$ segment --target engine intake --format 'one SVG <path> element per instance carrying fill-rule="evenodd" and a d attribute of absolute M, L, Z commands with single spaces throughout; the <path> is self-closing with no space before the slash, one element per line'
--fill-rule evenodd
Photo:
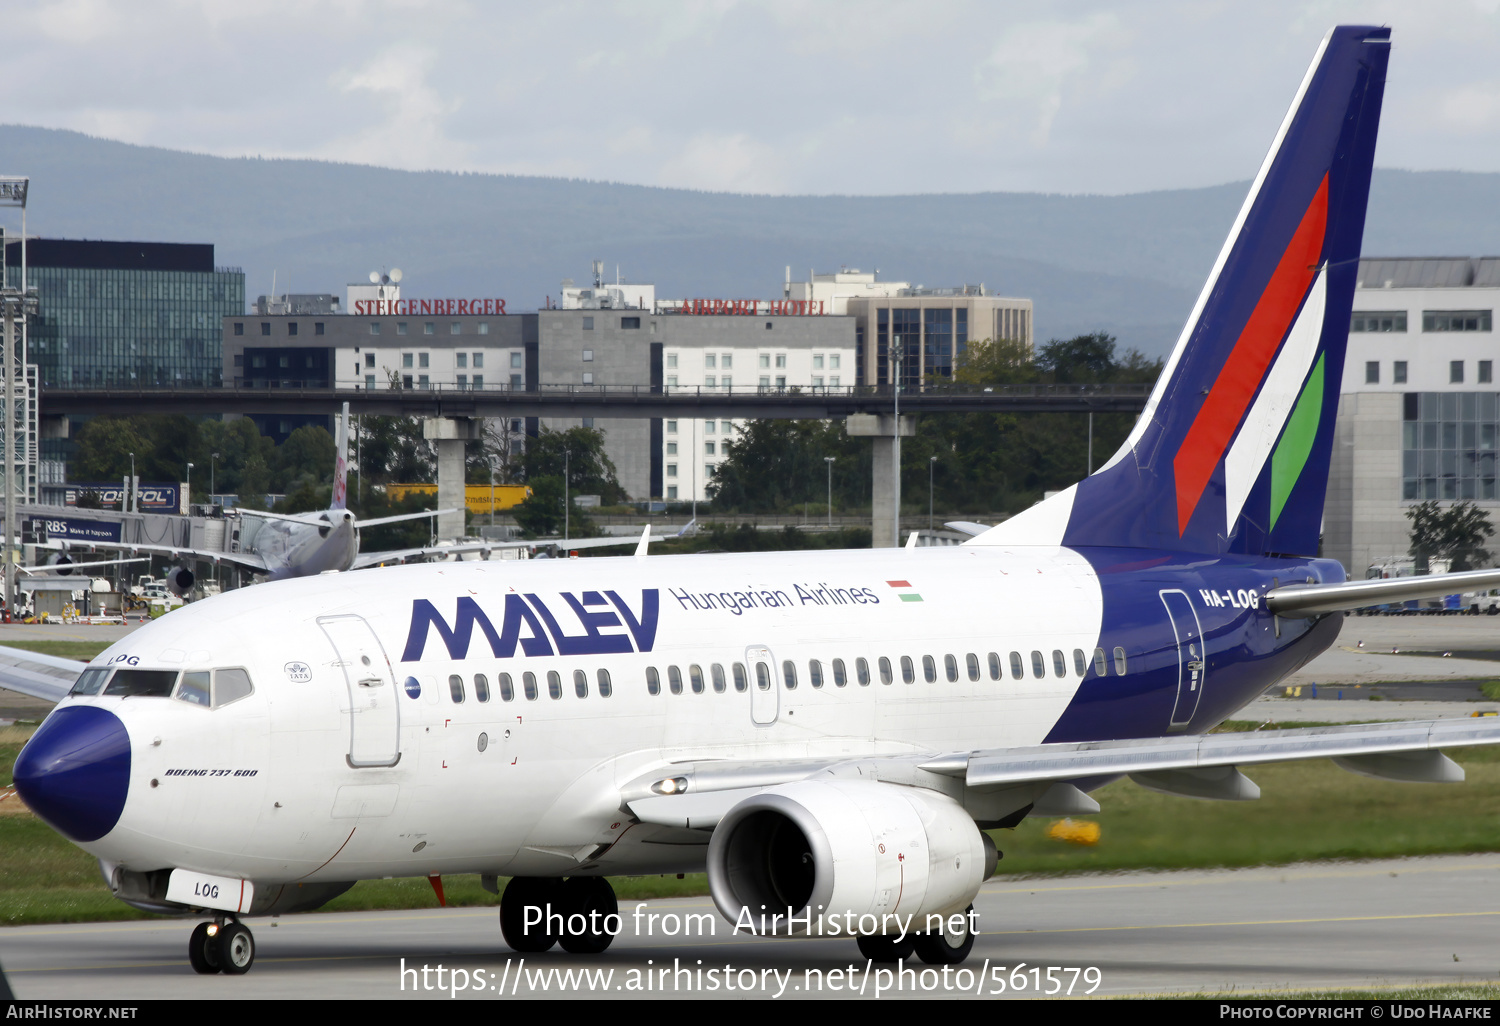
<path fill-rule="evenodd" d="M 177 567 L 168 572 L 165 579 L 168 589 L 175 595 L 186 598 L 191 592 L 195 581 L 195 575 L 185 567 Z"/>
<path fill-rule="evenodd" d="M 958 803 L 937 792 L 913 787 L 854 780 L 810 780 L 775 786 L 738 803 L 720 822 L 710 842 L 707 867 L 712 896 L 720 913 L 736 924 L 752 923 L 756 932 L 779 936 L 839 936 L 853 929 L 865 932 L 898 932 L 900 922 L 919 932 L 925 928 L 926 917 L 964 911 L 993 865 L 993 847 Z"/>

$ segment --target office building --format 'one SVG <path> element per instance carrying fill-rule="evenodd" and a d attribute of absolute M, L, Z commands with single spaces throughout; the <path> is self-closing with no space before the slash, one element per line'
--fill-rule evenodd
<path fill-rule="evenodd" d="M 215 267 L 213 245 L 199 244 L 38 239 L 27 242 L 28 284 L 37 288 L 40 310 L 29 326 L 29 357 L 37 367 L 42 387 L 97 388 L 191 386 L 216 388 L 221 382 L 220 326 L 225 315 L 242 313 L 245 307 L 244 274 L 237 268 Z M 19 285 L 20 241 L 5 244 L 7 279 Z"/>
<path fill-rule="evenodd" d="M 1364 577 L 1370 569 L 1407 558 L 1411 526 L 1406 510 L 1424 500 L 1476 502 L 1500 526 L 1496 455 L 1500 418 L 1500 389 L 1494 374 L 1500 351 L 1494 331 L 1494 313 L 1500 305 L 1500 258 L 1362 259 L 1354 301 L 1325 512 L 1323 554 L 1341 560 L 1351 577 Z"/>

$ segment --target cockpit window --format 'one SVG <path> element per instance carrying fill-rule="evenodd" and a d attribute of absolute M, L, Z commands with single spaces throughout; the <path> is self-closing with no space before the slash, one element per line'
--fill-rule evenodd
<path fill-rule="evenodd" d="M 116 670 L 104 691 L 104 695 L 167 697 L 171 694 L 178 677 L 177 671 L 122 669 Z"/>
<path fill-rule="evenodd" d="M 247 672 L 239 668 L 214 670 L 214 706 L 222 706 L 246 697 L 253 693 L 253 687 Z"/>
<path fill-rule="evenodd" d="M 89 668 L 82 672 L 69 694 L 78 695 L 94 695 L 99 694 L 112 670 L 108 668 Z"/>
<path fill-rule="evenodd" d="M 209 671 L 190 671 L 183 673 L 174 697 L 182 701 L 207 707 L 211 705 L 210 676 Z"/>

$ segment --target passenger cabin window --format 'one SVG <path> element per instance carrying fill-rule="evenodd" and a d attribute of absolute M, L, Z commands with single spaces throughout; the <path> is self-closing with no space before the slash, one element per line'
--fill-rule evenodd
<path fill-rule="evenodd" d="M 923 663 L 924 677 L 927 683 L 931 683 L 936 681 L 937 677 L 935 660 L 932 656 L 928 655 L 923 657 Z"/>
<path fill-rule="evenodd" d="M 766 691 L 771 689 L 771 677 L 768 664 L 762 661 L 756 663 L 756 683 L 759 690 Z"/>
<path fill-rule="evenodd" d="M 1114 647 L 1114 661 L 1116 674 L 1121 675 L 1126 675 L 1126 653 L 1123 647 Z"/>
<path fill-rule="evenodd" d="M 945 672 L 948 682 L 956 682 L 959 678 L 958 665 L 955 656 L 951 654 L 946 654 L 944 660 Z"/>
<path fill-rule="evenodd" d="M 655 667 L 648 667 L 646 671 L 646 677 L 648 692 L 651 696 L 659 695 L 661 690 L 659 674 Z"/>
<path fill-rule="evenodd" d="M 748 689 L 747 671 L 745 665 L 737 662 L 733 664 L 732 670 L 733 672 L 735 691 L 743 693 Z"/>
<path fill-rule="evenodd" d="M 574 688 L 576 697 L 582 699 L 588 697 L 588 680 L 586 672 L 580 669 L 576 669 L 573 674 Z"/>
<path fill-rule="evenodd" d="M 1043 678 L 1045 675 L 1045 660 L 1042 651 L 1033 650 L 1031 654 L 1032 671 L 1035 678 Z"/>
<path fill-rule="evenodd" d="M 535 701 L 539 694 L 536 677 L 533 672 L 528 671 L 523 674 L 523 687 L 526 699 L 529 701 Z"/>
<path fill-rule="evenodd" d="M 507 673 L 501 673 L 498 677 L 498 685 L 501 697 L 504 702 L 511 702 L 514 698 L 514 691 L 512 677 Z"/>
<path fill-rule="evenodd" d="M 183 673 L 174 697 L 186 702 L 206 707 L 211 706 L 211 674 L 207 671 L 192 671 Z"/>
<path fill-rule="evenodd" d="M 1073 656 L 1075 670 L 1078 676 L 1083 677 L 1087 671 L 1088 661 L 1082 649 L 1074 649 Z"/>
<path fill-rule="evenodd" d="M 458 675 L 450 675 L 449 680 L 450 695 L 452 700 L 455 704 L 460 704 L 464 702 L 465 698 L 465 694 L 463 678 Z"/>
<path fill-rule="evenodd" d="M 847 685 L 847 676 L 844 661 L 840 659 L 834 659 L 832 663 L 833 677 L 835 686 L 841 688 Z"/>
<path fill-rule="evenodd" d="M 1066 660 L 1064 654 L 1061 650 L 1054 650 L 1052 654 L 1053 665 L 1055 676 L 1060 678 L 1066 676 Z"/>
<path fill-rule="evenodd" d="M 988 653 L 988 663 L 990 679 L 996 681 L 1000 680 L 1002 676 L 1002 668 L 999 653 L 995 652 Z"/>
<path fill-rule="evenodd" d="M 552 700 L 559 700 L 562 696 L 562 692 L 561 677 L 558 671 L 552 670 L 547 673 L 549 695 Z"/>
<path fill-rule="evenodd" d="M 913 661 L 908 655 L 901 657 L 902 680 L 907 684 L 912 684 L 915 680 L 915 673 Z"/>
<path fill-rule="evenodd" d="M 714 663 L 711 667 L 711 676 L 713 689 L 715 693 L 724 693 L 726 690 L 726 677 L 722 664 Z"/>
<path fill-rule="evenodd" d="M 1094 649 L 1094 668 L 1096 675 L 1102 677 L 1106 675 L 1107 671 L 1106 655 L 1102 647 Z"/>
<path fill-rule="evenodd" d="M 1012 651 L 1009 655 L 1009 659 L 1012 678 L 1018 680 L 1024 678 L 1024 666 L 1022 657 L 1020 653 L 1016 651 Z"/>
<path fill-rule="evenodd" d="M 981 672 L 979 660 L 977 655 L 973 653 L 969 653 L 966 657 L 966 664 L 969 681 L 976 681 L 980 680 Z"/>
<path fill-rule="evenodd" d="M 481 674 L 476 674 L 474 678 L 474 690 L 476 701 L 484 704 L 490 700 L 490 693 L 487 679 L 485 675 Z"/>
<path fill-rule="evenodd" d="M 600 668 L 597 672 L 596 679 L 599 697 L 608 698 L 612 696 L 612 686 L 611 677 L 607 669 Z"/>
<path fill-rule="evenodd" d="M 794 662 L 790 660 L 784 660 L 783 665 L 783 673 L 785 686 L 787 690 L 794 690 L 797 686 L 797 677 L 796 666 Z"/>
<path fill-rule="evenodd" d="M 893 681 L 892 669 L 890 661 L 888 657 L 880 657 L 878 663 L 880 677 L 883 685 L 890 685 Z"/>
<path fill-rule="evenodd" d="M 810 660 L 809 665 L 809 680 L 810 686 L 816 689 L 821 689 L 823 685 L 823 674 L 821 664 L 818 660 Z"/>
<path fill-rule="evenodd" d="M 702 694 L 705 690 L 705 684 L 703 672 L 701 666 L 697 664 L 692 664 L 689 668 L 689 677 L 691 689 L 694 694 Z"/>
<path fill-rule="evenodd" d="M 668 670 L 669 689 L 673 695 L 680 695 L 683 690 L 682 679 L 680 669 L 675 665 L 669 665 Z"/>

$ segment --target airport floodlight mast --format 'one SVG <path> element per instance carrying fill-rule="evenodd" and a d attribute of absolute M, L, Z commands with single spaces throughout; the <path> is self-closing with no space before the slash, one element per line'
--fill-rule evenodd
<path fill-rule="evenodd" d="M 828 488 L 827 493 L 828 502 L 827 509 L 827 526 L 830 531 L 832 527 L 831 512 L 832 507 L 831 500 L 831 476 L 833 463 L 835 462 L 835 457 L 829 456 L 824 458 L 827 469 Z"/>
<path fill-rule="evenodd" d="M 901 543 L 900 517 L 901 473 L 901 457 L 899 399 L 901 387 L 901 374 L 903 353 L 901 348 L 901 337 L 893 335 L 891 345 L 893 401 L 894 405 L 892 458 L 893 520 L 893 546 L 899 548 Z"/>
<path fill-rule="evenodd" d="M 933 490 L 935 465 L 938 460 L 938 456 L 934 455 L 929 457 L 929 521 L 928 530 L 932 532 L 933 526 Z"/>
<path fill-rule="evenodd" d="M 17 431 L 26 432 L 31 417 L 26 393 L 27 315 L 37 311 L 37 296 L 27 287 L 26 208 L 29 185 L 29 177 L 0 176 L 0 207 L 20 208 L 21 214 L 21 259 L 19 285 L 12 286 L 4 260 L 0 260 L 0 302 L 3 306 L 4 399 L 3 404 L 4 524 L 4 603 L 7 617 L 14 608 L 15 572 L 15 547 L 19 534 L 16 529 L 15 512 L 18 457 L 28 462 L 21 472 L 24 489 L 34 478 L 29 469 L 34 449 L 31 437 L 16 439 Z M 0 230 L 0 253 L 4 252 L 4 233 Z M 20 326 L 18 345 L 16 323 L 19 318 Z M 34 499 L 28 487 L 27 499 Z"/>

